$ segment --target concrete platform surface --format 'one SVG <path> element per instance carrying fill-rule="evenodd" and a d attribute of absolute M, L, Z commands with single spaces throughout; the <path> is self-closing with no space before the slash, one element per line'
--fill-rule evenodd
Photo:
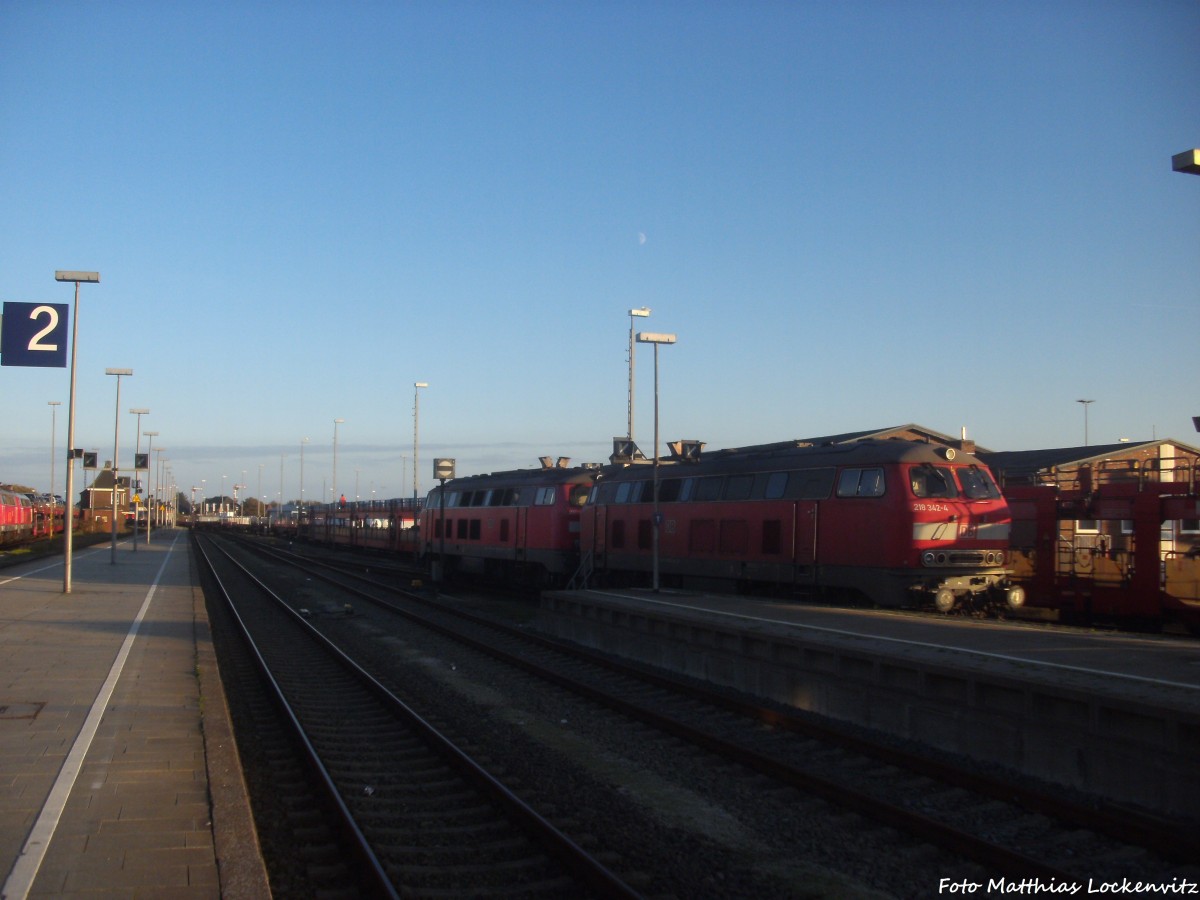
<path fill-rule="evenodd" d="M 164 528 L 136 548 L 124 538 L 113 553 L 110 544 L 75 551 L 71 593 L 64 593 L 62 557 L 0 570 L 0 855 L 4 900 L 32 897 L 262 897 L 270 895 L 212 650 L 204 599 L 194 582 L 186 533 Z"/>

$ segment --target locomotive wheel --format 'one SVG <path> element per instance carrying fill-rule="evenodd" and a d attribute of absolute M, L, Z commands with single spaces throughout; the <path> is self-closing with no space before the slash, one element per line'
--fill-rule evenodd
<path fill-rule="evenodd" d="M 956 599 L 954 593 L 948 589 L 944 588 L 937 591 L 934 598 L 934 604 L 937 610 L 942 613 L 948 613 L 952 611 L 956 604 Z"/>

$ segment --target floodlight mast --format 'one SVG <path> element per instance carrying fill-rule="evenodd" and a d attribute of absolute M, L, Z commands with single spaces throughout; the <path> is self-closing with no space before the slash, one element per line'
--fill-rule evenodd
<path fill-rule="evenodd" d="M 119 432 L 120 380 L 122 376 L 133 376 L 133 370 L 129 368 L 106 368 L 105 374 L 116 376 L 116 406 L 114 428 L 114 451 L 112 463 L 113 492 L 111 513 L 112 517 L 110 529 L 111 539 L 111 555 L 110 564 L 116 564 L 117 522 L 119 510 L 118 474 Z"/>
<path fill-rule="evenodd" d="M 676 334 L 642 332 L 637 334 L 637 341 L 654 344 L 654 437 L 653 460 L 653 505 L 652 528 L 652 590 L 657 593 L 660 589 L 660 569 L 659 532 L 662 518 L 659 508 L 659 393 L 658 354 L 659 345 L 676 343 Z"/>
<path fill-rule="evenodd" d="M 75 283 L 74 304 L 72 318 L 72 335 L 68 413 L 68 435 L 67 439 L 68 459 L 64 505 L 64 572 L 63 593 L 71 593 L 72 581 L 72 559 L 74 512 L 74 464 L 76 371 L 78 336 L 79 284 L 84 283 L 98 284 L 101 280 L 98 272 L 58 270 L 55 274 L 55 280 L 61 282 L 71 282 Z"/>
<path fill-rule="evenodd" d="M 631 445 L 634 441 L 634 392 L 635 370 L 635 335 L 634 330 L 635 318 L 646 318 L 652 313 L 649 307 L 629 309 L 628 314 L 630 318 L 629 351 L 629 368 L 627 433 L 626 437 Z"/>

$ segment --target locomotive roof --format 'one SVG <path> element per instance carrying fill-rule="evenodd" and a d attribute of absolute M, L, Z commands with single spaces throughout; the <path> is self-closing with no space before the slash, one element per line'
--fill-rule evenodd
<path fill-rule="evenodd" d="M 802 440 L 703 452 L 696 461 L 660 460 L 660 477 L 686 477 L 692 475 L 845 465 L 878 465 L 886 463 L 946 463 L 947 446 L 925 442 L 895 439 L 881 440 L 867 439 L 840 444 L 813 446 Z M 649 474 L 651 467 L 647 462 L 634 465 L 609 465 L 602 469 L 604 478 L 620 478 L 637 479 Z M 980 464 L 974 455 L 954 450 L 955 463 Z"/>
<path fill-rule="evenodd" d="M 462 490 L 486 489 L 501 486 L 529 485 L 542 486 L 589 480 L 595 477 L 596 467 L 577 466 L 565 468 L 553 467 L 534 469 L 520 469 L 459 477 L 446 482 L 447 489 Z"/>

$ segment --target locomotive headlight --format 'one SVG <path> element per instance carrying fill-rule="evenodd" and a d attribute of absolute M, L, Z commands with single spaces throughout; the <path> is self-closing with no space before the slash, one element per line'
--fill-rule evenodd
<path fill-rule="evenodd" d="M 1025 592 L 1023 588 L 1019 586 L 1012 586 L 1007 590 L 1005 599 L 1008 607 L 1013 610 L 1018 609 L 1024 605 L 1025 599 Z"/>
<path fill-rule="evenodd" d="M 924 566 L 933 566 L 935 563 L 935 553 L 928 551 L 923 554 L 922 561 Z"/>

